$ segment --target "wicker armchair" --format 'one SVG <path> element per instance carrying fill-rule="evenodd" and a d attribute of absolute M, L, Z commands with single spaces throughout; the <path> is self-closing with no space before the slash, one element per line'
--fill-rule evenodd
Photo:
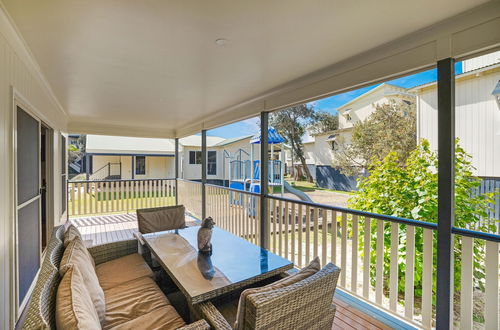
<path fill-rule="evenodd" d="M 265 292 L 251 294 L 247 296 L 246 307 L 244 314 L 244 320 L 243 329 L 331 329 L 336 309 L 332 301 L 340 271 L 338 267 L 329 262 L 325 267 L 315 274 L 297 283 L 286 287 Z M 212 302 L 206 302 L 197 305 L 197 312 L 215 329 L 233 329 L 232 325 L 228 323 Z"/>

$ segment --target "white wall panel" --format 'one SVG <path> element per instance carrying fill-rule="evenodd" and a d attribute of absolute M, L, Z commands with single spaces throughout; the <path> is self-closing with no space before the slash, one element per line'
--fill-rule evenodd
<path fill-rule="evenodd" d="M 61 189 L 60 130 L 65 131 L 67 118 L 48 88 L 33 62 L 27 61 L 27 52 L 0 8 L 0 252 L 0 329 L 6 329 L 11 328 L 13 320 L 13 308 L 14 304 L 11 294 L 13 275 L 11 271 L 11 264 L 13 256 L 13 243 L 12 239 L 14 212 L 14 197 L 13 146 L 13 90 L 15 89 L 30 106 L 30 110 L 34 112 L 41 119 L 54 129 L 54 137 L 52 144 L 55 157 L 53 179 L 55 225 L 60 224 L 61 200 Z"/>

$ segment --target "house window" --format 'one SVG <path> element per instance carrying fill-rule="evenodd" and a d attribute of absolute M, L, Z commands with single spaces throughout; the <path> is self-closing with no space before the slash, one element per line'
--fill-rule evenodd
<path fill-rule="evenodd" d="M 189 164 L 201 164 L 201 151 L 190 151 L 189 154 Z"/>
<path fill-rule="evenodd" d="M 351 121 L 352 119 L 350 115 L 351 114 L 346 114 L 346 117 L 347 121 Z"/>
<path fill-rule="evenodd" d="M 145 156 L 136 156 L 135 159 L 135 174 L 138 175 L 145 175 L 146 170 L 145 161 Z"/>
<path fill-rule="evenodd" d="M 210 175 L 216 175 L 217 161 L 217 156 L 216 151 L 208 151 L 207 164 L 207 174 Z"/>

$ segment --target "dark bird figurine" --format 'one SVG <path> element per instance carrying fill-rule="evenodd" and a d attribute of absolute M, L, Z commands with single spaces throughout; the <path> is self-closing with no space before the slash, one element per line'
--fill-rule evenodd
<path fill-rule="evenodd" d="M 215 223 L 211 217 L 208 217 L 203 220 L 200 230 L 199 228 L 197 239 L 198 243 L 198 248 L 200 252 L 207 253 L 211 254 L 212 250 L 211 238 L 212 236 L 212 230 L 215 224 Z"/>

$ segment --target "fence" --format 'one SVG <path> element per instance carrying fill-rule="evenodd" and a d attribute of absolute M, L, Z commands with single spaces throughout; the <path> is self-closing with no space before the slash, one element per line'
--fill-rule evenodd
<path fill-rule="evenodd" d="M 67 183 L 68 199 L 68 217 L 101 214 L 106 214 L 118 212 L 129 212 L 141 208 L 155 207 L 175 205 L 175 179 L 147 179 L 143 180 L 114 180 L 92 181 L 70 181 Z"/>

